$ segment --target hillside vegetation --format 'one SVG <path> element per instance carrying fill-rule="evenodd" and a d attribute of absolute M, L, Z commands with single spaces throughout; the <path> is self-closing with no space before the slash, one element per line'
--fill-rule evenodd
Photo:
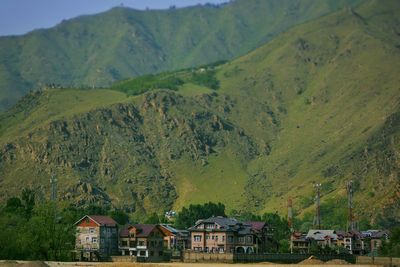
<path fill-rule="evenodd" d="M 47 198 L 49 174 L 53 172 L 59 179 L 59 188 L 62 199 L 80 206 L 96 203 L 122 208 L 135 216 L 179 208 L 190 203 L 224 202 L 229 210 L 259 212 L 276 211 L 284 215 L 287 197 L 294 198 L 296 214 L 307 217 L 312 208 L 312 183 L 323 183 L 323 212 L 345 215 L 345 181 L 352 179 L 355 184 L 355 208 L 358 218 L 380 225 L 394 225 L 400 221 L 399 129 L 400 115 L 400 2 L 392 0 L 368 0 L 356 8 L 344 8 L 337 12 L 297 26 L 281 34 L 265 45 L 242 57 L 224 64 L 147 76 L 118 82 L 108 90 L 49 89 L 31 93 L 0 118 L 0 186 L 3 199 L 16 194 L 22 185 L 35 188 Z M 199 81 L 194 75 L 205 73 L 218 82 L 218 88 Z"/>
<path fill-rule="evenodd" d="M 0 37 L 0 111 L 12 106 L 18 99 L 32 89 L 44 87 L 48 84 L 65 87 L 105 87 L 118 80 L 131 77 L 185 68 L 224 59 L 231 59 L 247 53 L 290 27 L 336 10 L 342 7 L 359 3 L 361 0 L 328 0 L 324 1 L 304 0 L 297 1 L 287 0 L 237 0 L 225 5 L 213 5 L 197 6 L 180 9 L 141 11 L 118 7 L 98 15 L 84 16 L 63 22 L 53 28 L 37 30 L 22 36 Z"/>

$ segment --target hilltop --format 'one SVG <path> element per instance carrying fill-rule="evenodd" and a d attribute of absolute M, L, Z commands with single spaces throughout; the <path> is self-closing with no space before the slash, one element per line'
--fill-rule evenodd
<path fill-rule="evenodd" d="M 118 7 L 97 15 L 84 16 L 62 22 L 54 28 L 37 30 L 22 36 L 0 37 L 0 111 L 10 107 L 20 98 L 32 89 L 38 89 L 49 84 L 64 87 L 107 87 L 114 81 L 135 76 L 185 68 L 208 63 L 223 59 L 228 60 L 244 54 L 263 44 L 281 32 L 293 26 L 329 13 L 345 6 L 355 5 L 361 0 L 337 0 L 319 1 L 307 0 L 295 1 L 287 0 L 275 1 L 253 0 L 237 0 L 225 5 L 207 5 L 178 9 L 142 11 Z"/>
<path fill-rule="evenodd" d="M 370 222 L 388 225 L 398 223 L 400 206 L 399 166 L 400 40 L 399 2 L 370 0 L 355 8 L 346 8 L 334 13 L 294 27 L 257 49 L 244 56 L 220 65 L 213 65 L 121 81 L 106 89 L 51 89 L 31 92 L 0 118 L 0 184 L 3 200 L 21 189 L 21 184 L 34 187 L 46 196 L 50 172 L 54 172 L 59 179 L 60 197 L 78 205 L 97 203 L 122 208 L 139 216 L 153 211 L 160 212 L 170 209 L 177 209 L 187 204 L 214 201 L 224 202 L 230 210 L 262 212 L 269 211 L 285 212 L 286 199 L 290 196 L 294 198 L 295 208 L 300 216 L 308 216 L 312 205 L 312 182 L 323 183 L 323 212 L 332 216 L 345 216 L 345 180 L 354 180 L 357 216 Z"/>

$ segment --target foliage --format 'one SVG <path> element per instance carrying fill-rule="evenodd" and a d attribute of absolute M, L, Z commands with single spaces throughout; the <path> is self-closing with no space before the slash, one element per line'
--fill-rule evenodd
<path fill-rule="evenodd" d="M 159 215 L 156 213 L 152 213 L 144 222 L 144 223 L 149 224 L 155 224 L 168 223 L 168 220 L 163 215 Z"/>
<path fill-rule="evenodd" d="M 220 85 L 218 92 L 205 91 L 189 82 L 193 73 L 185 71 L 185 77 L 174 74 L 185 82 L 181 89 L 189 88 L 193 94 L 188 96 L 183 95 L 180 88 L 177 92 L 155 90 L 146 97 L 129 97 L 118 91 L 65 89 L 49 90 L 27 97 L 18 107 L 0 117 L 1 173 L 7 188 L 1 187 L 1 193 L 17 191 L 20 185 L 28 181 L 41 187 L 46 179 L 41 175 L 47 167 L 54 167 L 67 174 L 60 179 L 68 191 L 79 178 L 83 177 L 98 187 L 108 204 L 143 215 L 162 212 L 171 208 L 209 201 L 226 203 L 228 209 L 241 209 L 260 214 L 267 211 L 285 213 L 287 196 L 312 196 L 312 182 L 328 184 L 321 201 L 328 204 L 323 212 L 322 222 L 327 226 L 343 226 L 346 217 L 346 204 L 341 200 L 345 194 L 344 180 L 358 181 L 359 187 L 354 196 L 356 214 L 380 225 L 383 218 L 389 227 L 399 220 L 396 189 L 399 166 L 396 156 L 399 152 L 398 73 L 400 59 L 393 30 L 400 9 L 398 1 L 367 1 L 352 11 L 344 10 L 295 27 L 247 55 L 215 69 Z M 298 199 L 294 199 L 294 208 L 298 210 L 299 216 L 310 217 L 302 222 L 302 228 L 307 230 L 312 221 L 312 207 L 298 204 Z M 86 76 L 86 72 L 105 74 L 93 63 L 92 67 L 76 73 Z M 76 166 L 84 159 L 88 163 L 82 168 Z M 323 172 L 331 166 L 337 166 L 336 171 Z M 374 201 L 367 195 L 369 191 L 373 193 Z M 337 210 L 331 219 L 330 209 Z M 311 197 L 302 204 L 311 204 Z M 337 205 L 330 199 L 339 198 Z M 219 50 L 209 49 L 210 54 Z M 40 73 L 52 76 L 44 70 Z M 113 46 L 112 51 L 121 51 Z M 360 20 L 361 15 L 367 23 Z"/>
<path fill-rule="evenodd" d="M 175 222 L 175 226 L 179 229 L 186 229 L 194 225 L 197 220 L 202 219 L 206 219 L 213 216 L 225 216 L 225 205 L 221 203 L 216 203 L 209 202 L 204 204 L 191 204 L 188 208 L 184 207 L 182 209 L 177 215 Z"/>
<path fill-rule="evenodd" d="M 389 241 L 387 242 L 383 241 L 382 244 L 381 251 L 380 251 L 383 256 L 400 257 L 400 227 L 396 227 L 396 228 L 391 229 L 391 233 L 389 237 Z"/>
<path fill-rule="evenodd" d="M 0 210 L 0 240 L 0 259 L 37 260 L 70 260 L 70 252 L 74 245 L 75 234 L 74 221 L 64 218 L 63 213 L 59 213 L 54 203 L 49 202 L 45 203 L 35 204 L 33 200 L 34 196 L 28 189 L 23 191 L 23 197 L 26 202 L 27 209 L 24 208 L 22 213 L 20 208 L 12 210 L 9 205 Z M 14 197 L 9 199 L 8 204 L 14 204 L 19 202 Z"/>
<path fill-rule="evenodd" d="M 179 78 L 174 76 L 173 74 L 165 73 L 166 74 L 152 75 L 147 75 L 134 79 L 119 82 L 115 84 L 112 88 L 126 93 L 129 95 L 136 95 L 141 94 L 147 91 L 157 89 L 163 89 L 178 90 L 179 86 L 185 82 Z"/>
<path fill-rule="evenodd" d="M 214 70 L 210 70 L 200 69 L 200 70 L 193 73 L 192 76 L 191 81 L 196 84 L 203 86 L 208 87 L 215 90 L 219 88 L 220 85 L 218 79 L 216 79 L 216 73 Z"/>

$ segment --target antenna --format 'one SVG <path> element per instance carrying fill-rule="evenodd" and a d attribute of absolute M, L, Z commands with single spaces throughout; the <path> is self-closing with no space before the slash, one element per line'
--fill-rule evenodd
<path fill-rule="evenodd" d="M 52 201 L 56 201 L 57 199 L 57 179 L 55 175 L 54 176 L 54 172 L 51 176 L 50 180 L 51 188 L 51 199 Z"/>
<path fill-rule="evenodd" d="M 320 206 L 321 188 L 322 185 L 320 183 L 316 183 L 315 185 L 314 183 L 314 187 L 316 191 L 315 203 L 316 207 L 316 211 L 314 219 L 314 223 L 313 224 L 315 229 L 321 229 L 321 223 Z"/>
<path fill-rule="evenodd" d="M 346 185 L 347 189 L 348 199 L 348 212 L 347 227 L 347 231 L 351 231 L 356 230 L 356 226 L 355 219 L 353 211 L 353 181 L 351 180 L 349 181 L 348 181 Z"/>

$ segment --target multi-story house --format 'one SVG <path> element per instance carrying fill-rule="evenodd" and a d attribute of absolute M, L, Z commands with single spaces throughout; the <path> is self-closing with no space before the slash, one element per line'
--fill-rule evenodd
<path fill-rule="evenodd" d="M 189 231 L 185 230 L 180 230 L 175 228 L 168 224 L 160 224 L 160 228 L 164 233 L 165 234 L 164 241 L 164 245 L 167 249 L 172 250 L 182 251 L 190 248 L 190 235 Z"/>
<path fill-rule="evenodd" d="M 314 242 L 319 246 L 324 248 L 325 247 L 329 247 L 334 248 L 337 244 L 338 237 L 336 234 L 335 230 L 319 230 L 321 229 L 315 230 L 310 230 L 309 231 L 306 236 L 306 239 L 310 240 L 311 243 Z"/>
<path fill-rule="evenodd" d="M 265 224 L 260 228 L 261 224 L 254 222 L 246 224 L 238 221 L 236 219 L 217 216 L 219 217 L 212 217 L 208 219 L 197 221 L 193 227 L 189 228 L 191 235 L 191 248 L 193 251 L 213 253 L 223 253 L 227 252 L 234 253 L 255 253 L 261 247 L 263 247 L 262 243 L 265 238 L 259 237 L 263 231 Z"/>
<path fill-rule="evenodd" d="M 309 253 L 309 249 L 310 243 L 309 239 L 306 238 L 307 234 L 299 232 L 296 232 L 292 233 L 290 241 L 290 247 L 291 253 L 296 253 L 305 254 Z"/>
<path fill-rule="evenodd" d="M 107 259 L 112 255 L 117 255 L 118 251 L 118 227 L 116 222 L 111 217 L 95 215 L 86 215 L 75 223 L 76 229 L 76 243 L 75 247 L 78 259 L 83 260 L 95 261 Z"/>
<path fill-rule="evenodd" d="M 361 232 L 362 236 L 367 252 L 369 252 L 369 255 L 376 256 L 379 254 L 379 250 L 384 242 L 388 242 L 389 238 L 390 232 L 386 230 L 369 230 Z"/>
<path fill-rule="evenodd" d="M 164 256 L 163 254 L 164 248 L 164 240 L 165 234 L 162 229 L 158 225 L 148 224 L 135 224 L 126 226 L 119 232 L 119 249 L 122 255 L 129 255 L 134 257 L 138 261 L 153 262 L 162 261 Z"/>

